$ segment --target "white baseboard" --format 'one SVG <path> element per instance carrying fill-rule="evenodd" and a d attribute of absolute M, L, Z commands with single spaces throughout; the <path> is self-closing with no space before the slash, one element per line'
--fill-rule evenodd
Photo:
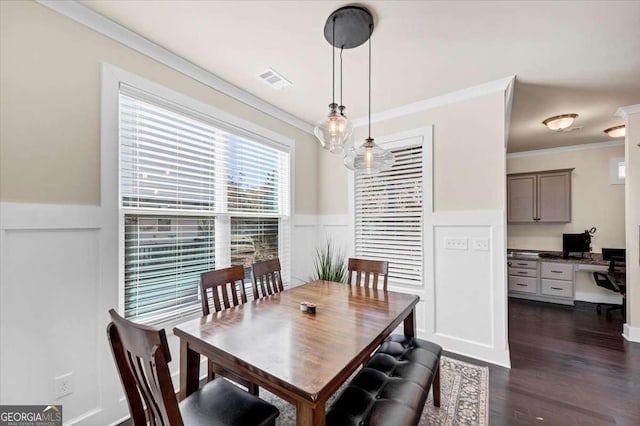
<path fill-rule="evenodd" d="M 511 368 L 509 351 L 489 346 L 481 345 L 474 342 L 468 342 L 463 339 L 459 339 L 448 336 L 436 335 L 432 336 L 428 339 L 442 346 L 445 351 L 451 352 L 456 354 L 486 362 L 507 368 Z"/>
<path fill-rule="evenodd" d="M 623 336 L 627 341 L 632 342 L 636 342 L 640 343 L 640 327 L 635 327 L 629 326 L 626 322 L 623 327 Z"/>

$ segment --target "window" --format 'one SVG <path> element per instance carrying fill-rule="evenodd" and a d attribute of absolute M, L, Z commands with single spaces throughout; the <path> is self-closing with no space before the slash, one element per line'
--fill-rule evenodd
<path fill-rule="evenodd" d="M 250 281 L 250 265 L 256 261 L 280 256 L 284 277 L 288 277 L 289 169 L 290 158 L 288 148 L 219 123 L 215 119 L 153 96 L 121 83 L 119 96 L 120 192 L 120 211 L 123 225 L 124 311 L 126 318 L 143 323 L 157 323 L 201 312 L 199 289 L 200 273 L 233 265 L 242 265 L 246 268 L 248 289 Z"/>
<path fill-rule="evenodd" d="M 614 157 L 610 159 L 610 184 L 614 185 L 619 184 L 624 184 L 625 180 L 626 171 L 625 166 L 625 157 Z"/>
<path fill-rule="evenodd" d="M 414 140 L 408 146 L 405 142 L 402 147 L 390 148 L 397 160 L 390 170 L 374 175 L 355 174 L 355 256 L 369 259 L 389 261 L 389 280 L 395 284 L 414 286 L 423 286 L 423 144 Z"/>

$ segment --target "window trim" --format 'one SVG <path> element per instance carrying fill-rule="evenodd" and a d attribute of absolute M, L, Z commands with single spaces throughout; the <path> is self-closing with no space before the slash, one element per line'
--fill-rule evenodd
<path fill-rule="evenodd" d="M 101 156 L 101 205 L 103 225 L 101 243 L 102 295 L 107 300 L 117 300 L 119 313 L 124 311 L 124 233 L 119 231 L 124 228 L 124 216 L 121 206 L 119 159 L 119 101 L 120 85 L 125 84 L 146 92 L 199 114 L 203 114 L 223 129 L 271 146 L 289 151 L 289 198 L 287 227 L 290 241 L 293 230 L 293 220 L 295 201 L 295 144 L 294 140 L 213 106 L 121 69 L 107 63 L 102 63 L 100 152 Z M 156 324 L 165 327 L 185 321 L 192 317 L 186 316 Z M 288 257 L 285 261 L 291 272 L 291 249 L 278 252 Z M 118 283 L 116 289 L 113 285 L 114 281 Z M 225 213 L 224 217 L 231 217 Z"/>
<path fill-rule="evenodd" d="M 400 291 L 407 291 L 421 295 L 421 299 L 427 299 L 431 303 L 434 299 L 433 237 L 434 220 L 433 213 L 433 126 L 429 126 L 376 138 L 376 143 L 385 149 L 405 146 L 409 140 L 422 137 L 423 149 L 423 283 L 422 287 L 401 285 L 389 281 L 389 290 Z M 349 172 L 348 181 L 349 251 L 350 255 L 355 255 L 355 172 Z"/>

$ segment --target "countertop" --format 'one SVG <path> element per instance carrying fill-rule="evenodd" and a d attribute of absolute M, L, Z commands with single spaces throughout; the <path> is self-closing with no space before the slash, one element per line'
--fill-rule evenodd
<path fill-rule="evenodd" d="M 603 260 L 601 253 L 591 253 L 591 258 L 570 258 L 566 259 L 562 257 L 562 252 L 557 251 L 541 250 L 515 249 L 507 249 L 508 259 L 527 260 L 532 260 L 557 263 L 569 263 L 590 265 L 609 266 L 609 261 Z M 556 257 L 539 257 L 540 252 L 541 253 L 549 254 Z"/>

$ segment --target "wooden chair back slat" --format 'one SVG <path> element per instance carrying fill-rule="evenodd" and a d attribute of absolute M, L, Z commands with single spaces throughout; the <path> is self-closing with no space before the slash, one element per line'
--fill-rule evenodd
<path fill-rule="evenodd" d="M 377 289 L 379 284 L 379 276 L 383 274 L 383 290 L 386 291 L 388 282 L 388 262 L 353 258 L 349 258 L 348 263 L 348 270 L 347 283 L 352 284 L 354 274 L 356 276 L 355 283 L 356 286 L 372 287 L 372 288 Z"/>
<path fill-rule="evenodd" d="M 171 360 L 165 332 L 152 327 L 136 324 L 123 318 L 112 309 L 109 312 L 112 320 L 107 329 L 107 333 L 114 358 L 125 392 L 134 426 L 151 425 L 183 425 L 182 417 L 180 413 L 169 370 L 168 364 Z"/>
<path fill-rule="evenodd" d="M 252 265 L 253 291 L 255 299 L 275 294 L 284 290 L 281 272 L 281 265 L 278 257 L 269 260 L 257 262 Z M 262 293 L 258 293 L 260 289 Z"/>
<path fill-rule="evenodd" d="M 246 293 L 244 283 L 245 274 L 243 266 L 233 266 L 231 267 L 212 271 L 201 274 L 201 279 L 200 283 L 202 307 L 203 315 L 208 315 L 212 312 L 209 300 L 209 291 L 211 291 L 213 303 L 213 312 L 217 312 L 238 305 L 247 301 Z M 239 292 L 240 298 L 238 296 Z"/>

